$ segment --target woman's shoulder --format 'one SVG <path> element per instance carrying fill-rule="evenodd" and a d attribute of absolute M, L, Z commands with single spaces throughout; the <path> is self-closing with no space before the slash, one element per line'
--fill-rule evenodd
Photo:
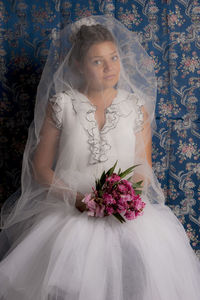
<path fill-rule="evenodd" d="M 142 95 L 141 95 L 136 91 L 127 91 L 123 89 L 119 89 L 118 92 L 118 103 L 122 103 L 124 105 L 126 103 L 128 104 L 126 105 L 137 106 L 142 106 L 144 105 L 144 101 Z"/>
<path fill-rule="evenodd" d="M 73 116 L 73 114 L 72 97 L 68 91 L 64 91 L 62 92 L 56 93 L 51 97 L 50 97 L 49 101 L 52 111 L 52 117 L 55 123 L 57 128 L 61 128 L 63 125 L 63 123 L 70 122 Z"/>
<path fill-rule="evenodd" d="M 66 104 L 70 103 L 71 97 L 72 99 L 72 94 L 71 92 L 66 90 L 67 91 L 64 91 L 56 93 L 51 97 L 50 97 L 49 101 L 53 103 Z"/>
<path fill-rule="evenodd" d="M 134 130 L 135 132 L 139 132 L 143 127 L 143 122 L 144 118 L 142 108 L 144 104 L 144 99 L 143 101 L 142 95 L 138 94 L 137 91 L 131 91 L 131 92 L 124 90 L 120 90 L 118 94 L 120 99 L 119 102 L 121 105 L 121 111 L 129 113 L 126 115 L 130 115 L 131 119 L 133 122 Z"/>
<path fill-rule="evenodd" d="M 54 108 L 56 110 L 57 110 L 64 112 L 65 110 L 65 114 L 70 114 L 73 110 L 73 100 L 75 97 L 75 92 L 70 90 L 64 90 L 66 91 L 59 92 L 53 95 L 49 100 L 51 104 Z"/>

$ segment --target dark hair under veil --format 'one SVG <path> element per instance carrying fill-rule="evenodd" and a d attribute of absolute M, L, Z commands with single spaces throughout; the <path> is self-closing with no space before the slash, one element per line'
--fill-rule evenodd
<path fill-rule="evenodd" d="M 80 61 L 78 62 L 83 63 L 84 58 L 87 52 L 92 45 L 96 43 L 99 43 L 107 41 L 115 42 L 114 38 L 111 33 L 107 28 L 102 25 L 98 24 L 94 25 L 88 26 L 82 25 L 77 33 L 74 38 L 72 36 L 73 44 L 73 51 L 71 51 L 71 55 L 69 57 L 69 66 L 74 65 L 75 60 L 76 61 Z"/>

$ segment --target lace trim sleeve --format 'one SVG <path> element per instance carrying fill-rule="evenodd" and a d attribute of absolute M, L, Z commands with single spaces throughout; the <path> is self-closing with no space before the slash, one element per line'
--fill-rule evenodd
<path fill-rule="evenodd" d="M 49 99 L 49 103 L 51 108 L 51 117 L 56 128 L 61 129 L 62 127 L 63 112 L 64 104 L 63 95 L 64 94 L 60 93 L 53 96 L 53 97 Z"/>

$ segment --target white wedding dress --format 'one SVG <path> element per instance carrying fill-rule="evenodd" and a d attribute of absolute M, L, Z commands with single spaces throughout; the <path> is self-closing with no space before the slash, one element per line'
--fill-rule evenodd
<path fill-rule="evenodd" d="M 23 237 L 0 263 L 0 299 L 8 300 L 171 300 L 200 300 L 200 263 L 190 245 L 186 234 L 181 224 L 169 208 L 163 204 L 151 204 L 149 200 L 145 198 L 146 205 L 143 215 L 134 220 L 122 224 L 112 216 L 103 218 L 88 217 L 86 212 L 81 213 L 72 205 L 60 202 L 56 209 L 40 215 L 35 225 L 23 235 Z M 140 128 L 142 118 L 137 100 L 133 101 L 133 95 L 119 89 L 117 96 L 106 110 L 106 122 L 103 128 L 99 131 L 95 115 L 95 108 L 84 95 L 76 91 L 73 98 L 63 92 L 50 100 L 55 103 L 55 119 L 58 128 L 62 126 L 62 133 L 60 139 L 60 148 L 57 163 L 58 174 L 63 181 L 68 180 L 73 184 L 73 178 L 67 178 L 67 174 L 63 170 L 68 169 L 70 153 L 74 151 L 74 144 L 65 141 L 69 136 L 69 128 L 74 136 L 76 135 L 76 125 L 80 124 L 82 130 L 78 140 L 79 153 L 77 159 L 77 171 L 80 176 L 76 183 L 82 193 L 90 192 L 95 180 L 103 170 L 108 170 L 118 159 L 118 164 L 123 170 L 134 165 L 135 131 Z M 59 172 L 59 161 L 62 161 L 62 165 Z M 88 162 L 85 168 L 84 163 Z"/>

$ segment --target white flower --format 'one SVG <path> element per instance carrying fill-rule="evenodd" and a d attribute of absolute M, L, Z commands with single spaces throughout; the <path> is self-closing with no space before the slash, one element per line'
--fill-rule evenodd
<path fill-rule="evenodd" d="M 74 38 L 81 27 L 83 25 L 90 26 L 98 24 L 94 19 L 95 18 L 90 17 L 87 17 L 83 18 L 79 20 L 73 24 L 72 23 L 71 30 L 72 32 L 71 39 L 73 42 Z"/>

